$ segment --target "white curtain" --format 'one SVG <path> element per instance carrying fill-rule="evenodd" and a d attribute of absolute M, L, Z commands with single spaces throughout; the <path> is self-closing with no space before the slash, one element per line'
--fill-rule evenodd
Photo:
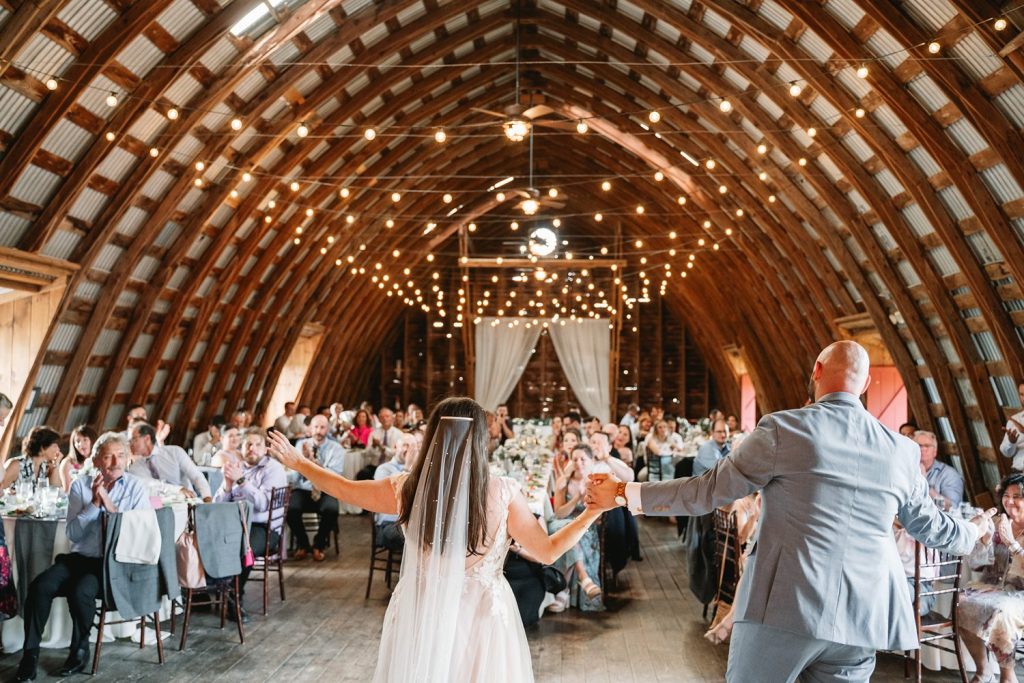
<path fill-rule="evenodd" d="M 582 407 L 591 415 L 599 417 L 604 424 L 610 421 L 609 363 L 610 351 L 610 330 L 608 320 L 578 319 L 574 321 L 565 321 L 564 325 L 557 323 L 550 324 L 548 330 L 561 365 L 572 388 Z"/>
<path fill-rule="evenodd" d="M 485 410 L 492 411 L 505 402 L 518 382 L 535 347 L 541 330 L 540 322 L 511 318 L 486 317 L 475 325 L 475 398 Z"/>

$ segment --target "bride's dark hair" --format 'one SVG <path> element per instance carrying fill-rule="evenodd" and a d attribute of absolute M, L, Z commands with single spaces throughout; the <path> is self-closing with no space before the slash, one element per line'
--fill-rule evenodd
<path fill-rule="evenodd" d="M 406 479 L 401 492 L 401 505 L 400 524 L 408 524 L 412 513 L 415 495 L 428 453 L 442 417 L 471 418 L 472 424 L 467 447 L 456 455 L 460 458 L 470 457 L 468 483 L 470 487 L 467 537 L 467 555 L 481 555 L 486 543 L 486 515 L 489 474 L 489 465 L 487 453 L 487 430 L 485 413 L 478 403 L 467 397 L 452 397 L 439 402 L 429 417 L 420 455 L 411 473 Z M 422 509 L 427 518 L 426 528 L 432 528 L 441 481 L 438 467 L 427 472 L 425 493 L 429 502 Z M 466 483 L 457 480 L 445 489 L 453 493 Z M 422 541 L 425 549 L 429 549 L 430 539 L 425 537 Z M 454 470 L 457 474 L 462 471 L 461 461 L 456 464 Z"/>

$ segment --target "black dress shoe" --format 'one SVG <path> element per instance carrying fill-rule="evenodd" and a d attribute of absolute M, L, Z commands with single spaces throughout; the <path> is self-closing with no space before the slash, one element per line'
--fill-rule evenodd
<path fill-rule="evenodd" d="M 20 683 L 34 681 L 36 677 L 38 658 L 38 652 L 24 652 L 17 669 L 16 680 Z"/>
<path fill-rule="evenodd" d="M 59 672 L 59 677 L 65 677 L 82 672 L 86 669 L 89 663 L 89 656 L 90 652 L 88 646 L 70 654 L 65 662 Z"/>

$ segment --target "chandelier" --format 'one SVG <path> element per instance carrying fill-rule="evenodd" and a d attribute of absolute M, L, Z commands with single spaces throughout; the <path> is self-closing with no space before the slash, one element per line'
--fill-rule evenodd
<path fill-rule="evenodd" d="M 519 117 L 515 117 L 508 120 L 503 123 L 503 129 L 506 136 L 511 142 L 521 142 L 528 134 L 530 130 L 530 124 L 525 120 Z"/>

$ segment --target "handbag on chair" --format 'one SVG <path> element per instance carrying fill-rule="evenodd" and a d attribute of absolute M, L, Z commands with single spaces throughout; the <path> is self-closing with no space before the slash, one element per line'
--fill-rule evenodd
<path fill-rule="evenodd" d="M 250 568 L 254 566 L 255 562 L 254 553 L 251 546 L 249 536 L 249 526 L 247 517 L 244 511 L 245 505 L 239 505 L 239 514 L 243 530 L 243 536 L 245 551 L 243 555 L 242 562 L 243 568 Z"/>
<path fill-rule="evenodd" d="M 176 550 L 177 568 L 179 583 L 182 587 L 192 589 L 204 588 L 207 584 L 206 577 L 199 551 L 194 529 L 184 531 L 176 542 Z"/>
<path fill-rule="evenodd" d="M 13 576 L 12 560 L 5 542 L 0 538 L 0 617 L 7 619 L 18 616 L 18 595 Z"/>

